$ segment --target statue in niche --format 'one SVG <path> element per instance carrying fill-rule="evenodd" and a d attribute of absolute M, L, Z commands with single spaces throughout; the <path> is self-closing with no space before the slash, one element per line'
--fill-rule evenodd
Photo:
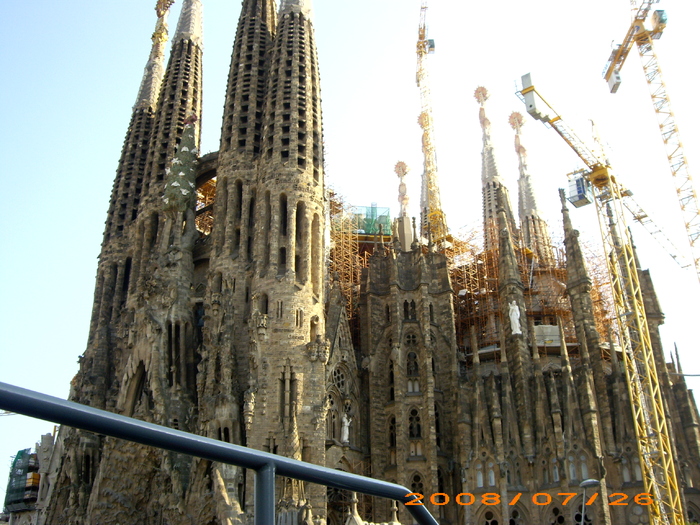
<path fill-rule="evenodd" d="M 342 417 L 341 436 L 341 443 L 349 443 L 349 428 L 353 418 L 349 417 L 347 413 L 343 413 Z"/>
<path fill-rule="evenodd" d="M 517 335 L 522 334 L 520 323 L 520 309 L 515 300 L 513 300 L 509 306 L 509 315 L 511 327 L 511 331 L 513 335 Z"/>

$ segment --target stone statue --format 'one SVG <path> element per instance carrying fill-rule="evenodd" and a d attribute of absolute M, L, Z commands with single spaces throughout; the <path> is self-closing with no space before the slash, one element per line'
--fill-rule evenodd
<path fill-rule="evenodd" d="M 509 306 L 509 315 L 511 326 L 511 331 L 513 335 L 522 334 L 520 323 L 520 309 L 514 299 Z"/>
<path fill-rule="evenodd" d="M 352 421 L 352 419 L 344 412 L 342 416 L 341 439 L 341 443 L 349 443 L 349 427 Z"/>

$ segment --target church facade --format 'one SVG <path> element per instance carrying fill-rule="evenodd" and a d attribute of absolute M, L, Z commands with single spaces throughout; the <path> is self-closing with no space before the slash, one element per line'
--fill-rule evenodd
<path fill-rule="evenodd" d="M 324 175 L 320 77 L 310 0 L 244 0 L 232 52 L 219 151 L 202 156 L 198 153 L 202 90 L 202 0 L 184 0 L 167 62 L 164 51 L 168 2 L 159 2 L 156 32 L 117 169 L 98 267 L 89 341 L 71 390 L 71 400 L 208 437 L 402 484 L 419 495 L 442 524 L 501 525 L 599 523 L 625 525 L 648 523 L 631 411 L 619 352 L 596 327 L 591 280 L 563 199 L 566 260 L 555 258 L 546 223 L 537 209 L 520 140 L 519 226 L 497 169 L 485 109 L 486 91 L 478 93 L 484 141 L 482 175 L 486 245 L 478 258 L 458 264 L 438 247 L 418 239 L 406 216 L 397 218 L 392 236 L 379 236 L 360 279 L 358 309 L 351 321 L 337 276 L 329 272 L 329 196 Z M 82 525 L 121 523 L 231 525 L 253 520 L 253 475 L 241 469 L 63 427 L 49 468 L 48 504 L 40 517 L 40 523 Z M 688 518 L 700 520 L 700 417 L 676 365 L 666 365 L 657 330 L 663 319 L 648 272 L 640 272 Z M 289 480 L 278 479 L 279 522 L 314 525 L 411 520 L 404 508 L 396 515 L 388 501 Z M 599 496 L 582 512 L 581 480 L 600 479 Z M 489 278 L 476 265 L 492 268 Z"/>

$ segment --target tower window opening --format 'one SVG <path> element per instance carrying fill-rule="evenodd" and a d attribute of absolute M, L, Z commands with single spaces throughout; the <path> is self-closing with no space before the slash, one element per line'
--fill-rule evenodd
<path fill-rule="evenodd" d="M 288 225 L 288 215 L 287 198 L 285 194 L 280 194 L 280 233 L 283 237 L 287 235 Z"/>
<path fill-rule="evenodd" d="M 282 273 L 286 272 L 287 257 L 286 256 L 286 249 L 285 247 L 281 247 L 280 249 L 279 247 L 278 266 L 278 273 Z"/>
<path fill-rule="evenodd" d="M 417 409 L 413 408 L 409 413 L 409 438 L 421 438 L 421 427 L 420 416 Z"/>

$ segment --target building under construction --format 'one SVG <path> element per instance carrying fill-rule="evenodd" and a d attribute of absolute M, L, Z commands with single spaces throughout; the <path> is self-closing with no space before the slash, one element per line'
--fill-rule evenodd
<path fill-rule="evenodd" d="M 511 117 L 520 165 L 517 214 L 497 166 L 483 87 L 476 91 L 482 133 L 483 245 L 450 233 L 440 205 L 426 60 L 433 46 L 426 33 L 424 0 L 418 33 L 418 81 L 424 164 L 420 216 L 415 220 L 406 213 L 405 166 L 398 164 L 400 212 L 393 221 L 378 207 L 354 209 L 328 191 L 324 170 L 319 68 L 310 1 L 244 0 L 233 46 L 219 151 L 199 156 L 202 79 L 202 0 L 184 0 L 167 64 L 164 49 L 169 2 L 159 2 L 153 44 L 117 169 L 100 256 L 88 344 L 71 387 L 71 400 L 162 425 L 334 468 L 400 483 L 417 493 L 440 523 L 474 525 L 634 525 L 657 521 L 652 508 L 671 513 L 646 487 L 648 457 L 640 456 L 626 371 L 626 352 L 610 322 L 609 304 L 598 277 L 591 274 L 563 198 L 564 248 L 553 247 L 546 219 L 538 209 L 521 140 L 521 117 Z M 38 523 L 56 525 L 110 523 L 234 525 L 252 522 L 254 476 L 242 469 L 63 427 L 47 468 L 47 503 Z M 665 407 L 682 513 L 691 523 L 700 517 L 700 416 L 677 363 L 667 365 L 657 332 L 664 319 L 649 274 L 636 265 Z M 296 481 L 278 481 L 279 524 L 326 525 L 410 522 L 408 512 L 385 501 Z M 585 500 L 579 485 L 593 481 Z"/>

